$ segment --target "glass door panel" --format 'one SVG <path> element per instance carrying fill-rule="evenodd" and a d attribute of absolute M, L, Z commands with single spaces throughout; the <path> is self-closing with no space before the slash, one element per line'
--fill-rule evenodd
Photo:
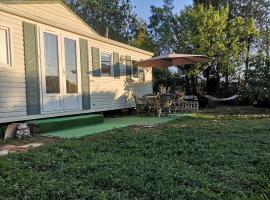
<path fill-rule="evenodd" d="M 60 93 L 60 89 L 59 70 L 59 64 L 58 45 L 58 39 L 57 35 L 50 34 L 45 32 L 44 35 L 44 60 L 45 68 L 46 88 L 46 92 L 47 94 L 51 94 Z"/>
<path fill-rule="evenodd" d="M 76 46 L 76 42 L 77 41 L 66 38 L 64 39 L 65 53 L 65 62 L 66 80 L 66 93 L 71 94 L 78 93 L 78 87 L 77 68 L 77 63 Z"/>
<path fill-rule="evenodd" d="M 64 72 L 64 77 L 63 75 L 64 80 L 63 82 L 64 86 L 63 105 L 65 110 L 70 110 L 81 109 L 82 107 L 81 89 L 80 82 L 81 84 L 80 73 L 80 65 L 78 61 L 79 55 L 78 40 L 71 36 L 64 36 L 62 40 L 64 54 L 63 58 Z"/>

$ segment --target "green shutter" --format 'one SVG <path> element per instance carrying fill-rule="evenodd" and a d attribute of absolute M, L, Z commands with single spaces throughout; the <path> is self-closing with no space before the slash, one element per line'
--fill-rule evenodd
<path fill-rule="evenodd" d="M 100 68 L 100 53 L 98 48 L 92 47 L 92 63 L 93 61 L 92 66 L 92 73 L 94 77 L 100 77 L 101 73 Z"/>
<path fill-rule="evenodd" d="M 23 22 L 23 26 L 24 46 L 24 52 L 25 66 L 26 88 L 26 93 L 27 111 L 27 115 L 33 115 L 40 114 L 40 97 L 39 76 L 39 67 L 38 56 L 37 35 L 37 29 L 36 25 L 25 22 Z"/>
<path fill-rule="evenodd" d="M 131 78 L 132 74 L 132 63 L 131 56 L 126 56 L 126 74 L 127 78 Z"/>
<path fill-rule="evenodd" d="M 82 104 L 83 110 L 89 110 L 90 108 L 90 94 L 89 75 L 89 71 L 88 52 L 88 44 L 87 40 L 83 39 L 80 39 L 80 52 L 81 70 L 81 77 L 82 95 Z"/>
<path fill-rule="evenodd" d="M 120 67 L 119 58 L 119 54 L 115 52 L 113 54 L 113 59 L 114 73 L 114 77 L 119 79 L 120 77 Z"/>

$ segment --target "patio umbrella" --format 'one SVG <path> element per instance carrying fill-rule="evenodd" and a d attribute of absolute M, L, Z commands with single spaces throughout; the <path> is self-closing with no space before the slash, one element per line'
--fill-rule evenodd
<path fill-rule="evenodd" d="M 203 55 L 183 54 L 178 54 L 172 53 L 170 54 L 162 55 L 145 60 L 138 62 L 137 62 L 132 66 L 149 67 L 166 67 L 177 66 L 195 64 L 204 62 L 208 60 L 208 57 Z M 167 71 L 166 73 L 166 92 L 167 90 Z"/>
<path fill-rule="evenodd" d="M 172 53 L 170 54 L 162 55 L 138 62 L 135 63 L 134 66 L 147 67 L 164 67 L 179 66 L 184 65 L 195 64 L 204 62 L 208 60 L 208 57 L 203 55 L 182 54 L 178 54 Z"/>

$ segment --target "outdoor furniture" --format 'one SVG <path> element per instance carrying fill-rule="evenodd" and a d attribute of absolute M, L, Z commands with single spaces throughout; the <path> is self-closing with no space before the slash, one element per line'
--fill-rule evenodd
<path fill-rule="evenodd" d="M 179 105 L 181 109 L 181 111 L 185 111 L 187 112 L 194 111 L 198 112 L 199 107 L 198 98 L 196 96 L 192 95 L 188 96 L 183 97 L 185 98 L 179 100 Z"/>
<path fill-rule="evenodd" d="M 145 98 L 144 97 L 140 97 L 142 98 L 135 96 L 137 95 L 133 95 L 134 101 L 135 102 L 137 115 L 142 112 L 148 112 L 148 106 Z"/>
<path fill-rule="evenodd" d="M 177 94 L 173 94 L 172 97 L 172 105 L 173 109 L 172 109 L 174 113 L 178 111 L 181 111 L 180 100 L 182 100 L 184 96 L 184 93 L 175 93 Z"/>
<path fill-rule="evenodd" d="M 160 97 L 160 113 L 165 112 L 166 114 L 170 114 L 173 110 L 175 113 L 174 105 L 172 99 L 173 101 L 173 95 L 169 93 L 165 93 L 167 94 L 161 94 Z"/>
<path fill-rule="evenodd" d="M 160 100 L 158 95 L 153 96 L 155 95 L 152 96 L 146 96 L 144 97 L 147 103 L 148 111 L 149 112 L 154 112 L 156 116 L 157 113 L 158 114 L 160 118 L 161 111 Z"/>
<path fill-rule="evenodd" d="M 153 93 L 149 93 L 145 94 L 142 96 L 143 98 L 149 96 L 157 96 L 157 94 Z"/>

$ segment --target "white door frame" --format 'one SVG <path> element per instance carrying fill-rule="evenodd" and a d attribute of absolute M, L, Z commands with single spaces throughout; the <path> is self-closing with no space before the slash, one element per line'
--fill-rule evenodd
<path fill-rule="evenodd" d="M 81 70 L 80 59 L 80 55 L 79 38 L 76 36 L 72 34 L 71 34 L 63 33 L 65 34 L 61 34 L 61 47 L 62 51 L 63 73 L 63 109 L 66 110 L 81 110 L 82 108 L 82 101 L 81 82 Z M 76 55 L 77 71 L 77 75 L 78 93 L 71 94 L 67 93 L 66 84 L 66 72 L 65 53 L 65 41 L 64 43 L 65 38 L 73 40 L 76 42 Z M 73 107 L 68 107 L 65 101 L 65 99 L 69 98 L 71 97 L 75 98 L 77 102 L 77 106 Z"/>
<path fill-rule="evenodd" d="M 42 25 L 38 27 L 38 43 L 39 65 L 40 67 L 39 74 L 40 90 L 41 114 L 46 114 L 60 112 L 75 111 L 82 110 L 82 103 L 81 80 L 81 75 L 80 54 L 79 41 L 79 37 L 73 34 L 68 34 L 53 28 Z M 59 74 L 60 94 L 47 94 L 46 91 L 45 65 L 44 51 L 44 32 L 52 34 L 58 36 L 58 50 Z M 66 82 L 65 63 L 64 38 L 72 39 L 76 41 L 77 70 L 78 91 L 77 95 L 78 106 L 70 108 L 68 107 L 65 108 L 64 104 L 65 96 L 76 95 L 74 94 L 66 94 Z M 48 98 L 59 98 L 59 108 L 46 109 L 46 105 Z"/>

